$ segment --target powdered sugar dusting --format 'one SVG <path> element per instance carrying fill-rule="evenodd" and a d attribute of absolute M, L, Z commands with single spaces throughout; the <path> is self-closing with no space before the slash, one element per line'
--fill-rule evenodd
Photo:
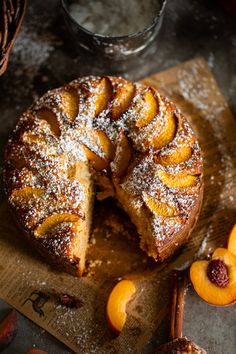
<path fill-rule="evenodd" d="M 164 210 L 159 213 L 158 209 L 151 210 L 151 223 L 152 235 L 159 243 L 171 237 L 183 227 L 195 205 L 198 199 L 199 189 L 201 185 L 201 178 L 196 179 L 194 187 L 181 189 L 168 186 L 158 175 L 159 170 L 165 170 L 174 175 L 180 171 L 186 171 L 193 174 L 196 165 L 201 169 L 202 161 L 200 151 L 193 132 L 187 121 L 180 113 L 173 104 L 166 99 L 163 100 L 157 91 L 153 91 L 158 108 L 156 114 L 150 122 L 141 128 L 137 128 L 137 121 L 146 116 L 150 108 L 144 97 L 147 91 L 146 87 L 140 84 L 134 84 L 134 95 L 124 113 L 115 119 L 112 115 L 113 103 L 116 107 L 116 95 L 120 88 L 125 87 L 126 81 L 121 78 L 117 79 L 118 83 L 112 78 L 106 78 L 107 85 L 111 85 L 113 93 L 102 110 L 98 112 L 97 102 L 101 102 L 103 83 L 102 79 L 97 77 L 89 77 L 76 80 L 64 87 L 50 91 L 37 101 L 20 119 L 9 142 L 7 150 L 8 159 L 6 173 L 9 197 L 12 205 L 24 226 L 32 232 L 38 223 L 49 215 L 65 213 L 76 213 L 79 217 L 86 216 L 84 207 L 88 191 L 88 182 L 84 180 L 82 169 L 87 169 L 90 164 L 90 173 L 86 172 L 88 180 L 97 175 L 92 167 L 94 158 L 105 162 L 107 158 L 107 146 L 104 146 L 98 132 L 104 132 L 115 151 L 121 131 L 127 136 L 133 152 L 131 164 L 119 183 L 121 187 L 131 196 L 137 207 L 145 207 L 147 198 L 152 200 L 154 204 L 158 202 L 160 208 Z M 64 252 L 73 232 L 68 223 L 62 224 L 60 228 L 54 230 L 54 241 L 44 239 L 44 247 L 52 249 L 55 254 Z M 152 136 L 158 137 L 171 116 L 175 114 L 177 127 L 174 139 L 167 144 L 157 150 L 152 143 Z M 166 166 L 157 158 L 163 155 L 173 155 L 185 146 L 190 147 L 192 152 L 190 157 L 186 157 L 178 163 L 174 161 Z M 78 108 L 77 114 L 72 119 L 64 105 L 63 96 L 66 91 L 68 100 L 71 90 L 76 93 Z M 25 204 L 25 197 L 14 192 L 14 188 L 23 188 L 31 186 L 32 196 Z M 103 167 L 105 173 L 110 173 L 110 163 Z M 62 240 L 60 236 L 66 234 L 70 238 Z M 16 166 L 20 159 L 22 166 Z M 114 153 L 123 154 L 119 149 Z"/>

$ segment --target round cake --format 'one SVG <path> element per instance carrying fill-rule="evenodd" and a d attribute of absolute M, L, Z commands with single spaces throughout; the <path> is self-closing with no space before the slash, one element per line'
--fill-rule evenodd
<path fill-rule="evenodd" d="M 7 198 L 15 216 L 30 241 L 47 260 L 56 264 L 62 269 L 76 275 L 82 275 L 85 267 L 85 258 L 90 234 L 94 199 L 115 198 L 120 206 L 128 215 L 140 234 L 140 247 L 150 256 L 159 261 L 163 261 L 185 242 L 194 226 L 200 210 L 203 186 L 202 179 L 202 157 L 196 137 L 189 123 L 176 106 L 154 88 L 131 82 L 119 77 L 97 77 L 91 76 L 77 79 L 62 87 L 49 91 L 33 104 L 19 119 L 9 139 L 5 153 L 4 179 Z"/>

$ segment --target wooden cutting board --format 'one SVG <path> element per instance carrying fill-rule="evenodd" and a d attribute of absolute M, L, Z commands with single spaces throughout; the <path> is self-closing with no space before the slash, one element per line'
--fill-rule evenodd
<path fill-rule="evenodd" d="M 0 297 L 53 335 L 77 353 L 121 353 L 139 353 L 151 337 L 168 310 L 169 286 L 168 277 L 172 268 L 187 264 L 196 256 L 205 256 L 217 246 L 224 244 L 230 228 L 236 219 L 235 203 L 236 199 L 236 187 L 234 183 L 236 172 L 236 126 L 232 115 L 217 85 L 204 60 L 198 58 L 142 80 L 147 84 L 155 86 L 178 105 L 190 120 L 199 140 L 204 155 L 204 173 L 205 193 L 202 211 L 197 225 L 186 246 L 166 264 L 158 265 L 148 258 L 139 250 L 137 237 L 127 221 L 108 205 L 98 206 L 96 216 L 95 227 L 88 256 L 88 275 L 80 279 L 53 270 L 38 256 L 30 249 L 15 226 L 5 203 L 1 206 L 0 221 Z M 106 301 L 111 290 L 120 277 L 132 278 L 136 282 L 137 290 L 135 298 L 128 306 L 128 319 L 124 329 L 119 337 L 115 337 L 108 328 L 105 316 Z M 75 296 L 81 301 L 78 309 L 70 309 L 59 304 L 58 297 L 63 293 Z M 114 232 L 111 226 L 116 224 L 120 232 Z"/>

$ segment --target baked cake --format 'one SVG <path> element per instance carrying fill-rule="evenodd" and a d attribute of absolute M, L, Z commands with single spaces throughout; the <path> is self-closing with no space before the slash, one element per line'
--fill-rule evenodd
<path fill-rule="evenodd" d="M 101 200 L 113 196 L 135 225 L 140 236 L 140 247 L 155 260 L 162 261 L 171 255 L 188 237 L 198 216 L 202 198 L 202 159 L 200 149 L 194 133 L 188 122 L 174 104 L 164 97 L 154 88 L 131 82 L 119 77 L 97 77 L 92 76 L 78 79 L 60 88 L 49 91 L 31 106 L 19 119 L 9 139 L 5 153 L 5 162 L 4 175 L 7 197 L 14 214 L 31 242 L 45 258 L 68 272 L 81 275 L 84 271 L 86 251 L 90 232 L 95 194 Z"/>

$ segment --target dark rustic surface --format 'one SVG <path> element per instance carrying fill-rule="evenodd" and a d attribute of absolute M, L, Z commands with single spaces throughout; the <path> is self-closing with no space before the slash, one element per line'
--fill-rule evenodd
<path fill-rule="evenodd" d="M 99 58 L 92 58 L 81 53 L 76 48 L 76 44 L 68 35 L 59 11 L 59 1 L 55 0 L 48 1 L 34 0 L 29 6 L 24 24 L 11 55 L 8 71 L 0 80 L 0 100 L 1 122 L 0 128 L 1 140 L 0 148 L 1 156 L 6 138 L 18 115 L 28 107 L 34 99 L 50 88 L 55 87 L 78 76 L 86 74 L 107 72 L 107 65 L 105 68 Z M 236 18 L 225 12 L 219 1 L 197 0 L 190 1 L 182 0 L 177 1 L 169 0 L 162 29 L 157 41 L 150 49 L 148 55 L 139 55 L 125 76 L 134 79 L 140 79 L 152 73 L 163 70 L 181 62 L 200 55 L 206 59 L 218 82 L 234 114 L 236 110 L 235 94 L 236 90 L 236 39 L 235 26 Z M 217 309 L 204 303 L 190 290 L 186 294 L 185 323 L 184 334 L 206 349 L 211 354 L 219 353 L 229 354 L 235 352 L 236 343 L 235 332 L 236 319 L 231 315 L 230 307 L 225 309 Z M 35 345 L 51 354 L 70 353 L 65 347 L 28 320 L 21 317 L 18 335 L 14 342 L 4 353 L 9 354 L 15 353 L 24 354 L 26 350 Z M 155 339 L 149 346 L 165 341 L 168 333 L 168 324 L 165 320 L 155 335 Z M 4 314 L 7 305 L 0 302 L 0 317 Z"/>

